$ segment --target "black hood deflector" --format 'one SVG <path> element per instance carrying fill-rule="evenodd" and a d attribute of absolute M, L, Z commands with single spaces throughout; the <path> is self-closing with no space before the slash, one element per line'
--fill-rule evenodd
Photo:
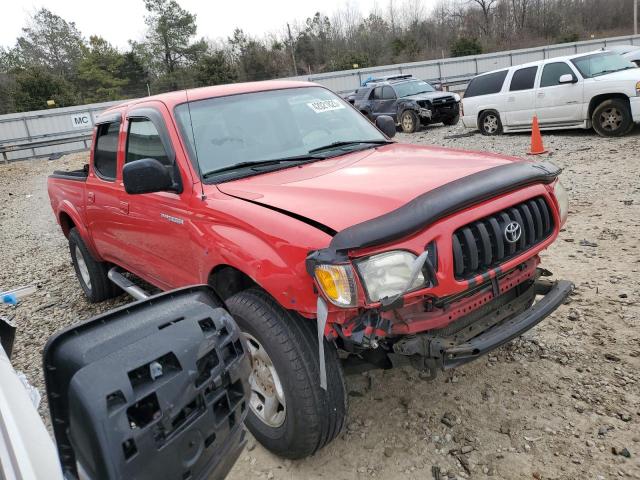
<path fill-rule="evenodd" d="M 502 165 L 487 169 L 450 182 L 421 195 L 404 205 L 390 212 L 344 229 L 335 235 L 327 248 L 310 252 L 307 258 L 307 270 L 312 274 L 317 264 L 326 263 L 339 263 L 347 261 L 347 252 L 351 250 L 385 244 L 411 235 L 425 228 L 429 225 L 449 215 L 473 205 L 505 193 L 537 183 L 549 184 L 557 178 L 562 170 L 550 162 L 535 163 L 522 161 Z"/>

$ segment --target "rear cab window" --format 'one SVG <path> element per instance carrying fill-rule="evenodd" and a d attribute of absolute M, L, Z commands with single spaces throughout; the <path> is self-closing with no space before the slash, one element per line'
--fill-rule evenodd
<path fill-rule="evenodd" d="M 538 69 L 537 65 L 536 66 L 521 68 L 515 71 L 512 77 L 510 85 L 510 91 L 516 91 L 529 90 L 534 88 L 535 80 Z"/>
<path fill-rule="evenodd" d="M 575 79 L 576 75 L 570 66 L 565 62 L 554 62 L 544 65 L 540 82 L 540 88 L 542 88 L 560 85 L 559 79 L 562 75 L 569 74 Z"/>
<path fill-rule="evenodd" d="M 114 122 L 98 124 L 94 149 L 93 165 L 94 171 L 99 178 L 109 181 L 114 181 L 116 177 L 117 163 L 117 155 L 120 124 L 120 120 Z"/>
<path fill-rule="evenodd" d="M 481 75 L 473 79 L 469 84 L 463 97 L 468 98 L 476 96 L 493 94 L 498 93 L 502 90 L 503 85 L 508 72 L 508 70 L 503 70 L 497 72 Z"/>

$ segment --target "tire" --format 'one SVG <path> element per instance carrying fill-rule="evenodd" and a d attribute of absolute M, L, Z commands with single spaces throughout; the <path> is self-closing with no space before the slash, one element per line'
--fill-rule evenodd
<path fill-rule="evenodd" d="M 414 111 L 410 110 L 405 110 L 400 117 L 400 124 L 401 128 L 404 133 L 413 133 L 417 131 L 419 127 L 420 123 L 418 116 Z"/>
<path fill-rule="evenodd" d="M 327 391 L 320 388 L 316 323 L 311 320 L 298 317 L 282 308 L 268 295 L 260 290 L 250 289 L 239 293 L 227 300 L 227 305 L 244 335 L 252 358 L 251 391 L 250 406 L 245 423 L 248 429 L 263 446 L 277 455 L 291 459 L 299 459 L 309 456 L 332 441 L 341 431 L 345 423 L 347 408 L 347 395 L 341 365 L 334 345 L 324 341 L 327 376 Z M 267 415 L 267 398 L 277 397 L 278 386 L 285 402 L 279 402 L 275 415 Z M 265 354 L 276 373 L 275 377 L 271 374 L 272 383 L 264 382 L 264 368 Z M 274 395 L 268 397 L 259 392 L 268 393 L 262 386 L 266 384 L 273 386 Z"/>
<path fill-rule="evenodd" d="M 488 111 L 484 111 L 480 116 L 478 122 L 478 127 L 480 131 L 483 135 L 491 136 L 498 135 L 502 133 L 503 129 L 500 117 L 497 111 L 490 110 Z"/>
<path fill-rule="evenodd" d="M 443 124 L 447 126 L 453 126 L 457 124 L 459 122 L 460 116 L 459 114 L 458 114 L 453 117 L 448 118 L 443 120 Z"/>
<path fill-rule="evenodd" d="M 621 99 L 614 98 L 603 101 L 595 108 L 591 119 L 594 130 L 601 136 L 606 137 L 613 137 L 625 135 L 633 128 L 633 121 L 630 110 L 629 105 Z"/>
<path fill-rule="evenodd" d="M 96 261 L 87 248 L 76 228 L 71 228 L 68 238 L 70 253 L 75 272 L 81 287 L 90 303 L 95 303 L 100 302 L 119 295 L 123 292 L 108 279 L 108 272 L 110 265 L 106 263 Z"/>

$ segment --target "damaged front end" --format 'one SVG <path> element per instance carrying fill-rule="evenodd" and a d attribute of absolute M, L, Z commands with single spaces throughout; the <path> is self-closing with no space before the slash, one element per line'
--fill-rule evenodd
<path fill-rule="evenodd" d="M 554 240 L 565 217 L 566 205 L 560 205 L 553 195 L 560 169 L 549 163 L 514 162 L 476 173 L 423 194 L 397 210 L 338 232 L 327 248 L 310 252 L 305 266 L 318 287 L 318 337 L 336 341 L 343 349 L 362 359 L 375 358 L 377 365 L 412 365 L 435 376 L 437 371 L 462 365 L 500 346 L 533 327 L 562 304 L 574 286 L 568 281 L 549 282 L 540 278 L 550 274 L 539 267 L 538 253 Z M 393 245 L 389 250 L 380 245 Z M 323 385 L 325 372 L 320 372 Z M 512 235 L 515 228 L 520 234 Z"/>

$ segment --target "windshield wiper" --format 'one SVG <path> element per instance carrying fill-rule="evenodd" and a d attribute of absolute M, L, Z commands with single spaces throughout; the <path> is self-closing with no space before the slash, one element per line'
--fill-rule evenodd
<path fill-rule="evenodd" d="M 362 144 L 381 145 L 386 144 L 395 143 L 387 140 L 355 140 L 353 141 L 339 141 L 323 146 L 314 148 L 309 150 L 309 154 L 326 150 L 330 150 L 336 148 L 347 146 Z"/>
<path fill-rule="evenodd" d="M 310 160 L 320 160 L 325 158 L 324 156 L 320 156 L 307 154 L 297 156 L 287 157 L 277 159 L 261 160 L 240 162 L 236 164 L 223 167 L 205 172 L 201 175 L 204 179 L 214 175 L 247 168 L 251 168 L 263 166 L 276 165 L 281 163 L 294 162 L 302 162 Z"/>

